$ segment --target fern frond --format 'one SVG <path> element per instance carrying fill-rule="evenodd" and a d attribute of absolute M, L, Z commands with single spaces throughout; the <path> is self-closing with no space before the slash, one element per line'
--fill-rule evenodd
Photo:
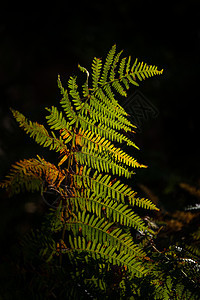
<path fill-rule="evenodd" d="M 71 257 L 75 258 L 76 255 L 82 253 L 86 253 L 84 254 L 89 255 L 96 260 L 102 258 L 107 260 L 114 265 L 122 266 L 126 268 L 130 273 L 131 276 L 135 276 L 140 277 L 144 275 L 147 271 L 141 263 L 133 259 L 129 254 L 122 252 L 119 254 L 117 254 L 116 249 L 117 248 L 109 246 L 107 247 L 97 242 L 96 240 L 90 241 L 87 243 L 85 239 L 80 237 L 72 239 L 70 235 L 70 240 L 69 238 L 71 249 L 67 251 L 68 255 Z"/>
<path fill-rule="evenodd" d="M 78 111 L 82 108 L 83 104 L 83 103 L 80 96 L 78 89 L 78 86 L 76 82 L 76 77 L 70 77 L 68 81 L 69 93 L 72 97 L 72 100 L 75 106 L 76 111 Z"/>
<path fill-rule="evenodd" d="M 109 157 L 109 155 L 105 154 L 101 154 L 93 149 L 82 148 L 82 150 L 78 152 L 77 150 L 74 155 L 76 160 L 79 164 L 88 166 L 98 170 L 100 172 L 104 172 L 109 173 L 107 172 L 111 171 L 113 175 L 124 176 L 129 179 L 133 173 L 133 171 L 130 171 L 127 167 L 123 166 L 121 166 L 116 162 Z"/>
<path fill-rule="evenodd" d="M 133 242 L 133 238 L 129 235 L 125 233 L 123 233 L 122 229 L 118 228 L 112 229 L 114 223 L 110 223 L 103 218 L 101 219 L 93 215 L 87 214 L 84 210 L 83 213 L 79 212 L 77 218 L 71 218 L 65 223 L 67 230 L 72 230 L 74 236 L 78 236 L 80 233 L 88 241 L 96 239 L 98 242 L 103 244 L 107 246 L 111 246 L 116 247 L 116 251 L 123 251 L 135 257 L 138 257 L 140 260 L 146 256 L 143 250 Z"/>
<path fill-rule="evenodd" d="M 20 192 L 28 191 L 32 192 L 37 191 L 41 191 L 44 183 L 55 186 L 58 188 L 65 177 L 64 171 L 61 171 L 56 168 L 55 165 L 48 162 L 38 156 L 38 159 L 25 159 L 18 162 L 12 165 L 10 172 L 6 177 L 6 179 L 0 185 L 1 188 L 6 188 L 10 195 L 16 194 Z"/>
<path fill-rule="evenodd" d="M 140 217 L 134 212 L 130 206 L 111 199 L 110 197 L 103 198 L 89 191 L 81 192 L 76 191 L 75 197 L 70 197 L 69 202 L 74 208 L 80 206 L 82 211 L 86 209 L 90 212 L 96 214 L 99 218 L 103 218 L 105 215 L 113 221 L 125 226 L 132 227 L 136 229 L 136 230 L 140 230 L 144 232 L 149 232 L 153 233 L 153 231 L 148 228 Z"/>
<path fill-rule="evenodd" d="M 46 116 L 47 122 L 51 129 L 58 130 L 60 131 L 62 138 L 63 139 L 65 144 L 66 144 L 71 141 L 72 137 L 72 127 L 65 119 L 61 111 L 60 113 L 57 108 L 53 106 L 52 107 L 51 109 L 47 108 L 45 109 L 50 112 L 50 116 Z"/>
<path fill-rule="evenodd" d="M 93 98 L 91 102 L 94 104 L 90 105 L 87 102 L 84 107 L 85 112 L 85 115 L 89 115 L 92 120 L 94 121 L 96 126 L 102 126 L 102 124 L 103 124 L 109 128 L 113 129 L 117 131 L 123 130 L 127 132 L 132 130 L 131 126 L 132 127 L 136 127 L 130 123 L 119 116 L 116 112 L 116 110 L 114 111 L 108 108 L 104 105 L 99 105 L 98 101 Z"/>
<path fill-rule="evenodd" d="M 131 196 L 127 196 L 129 197 L 129 201 L 130 205 L 135 205 L 142 208 L 147 209 L 155 210 L 159 211 L 159 207 L 158 209 L 155 204 L 152 203 L 149 199 L 141 198 L 140 197 L 136 198 Z"/>
<path fill-rule="evenodd" d="M 137 206 L 145 209 L 160 210 L 150 200 L 142 198 L 136 197 L 137 193 L 132 190 L 129 186 L 124 184 L 119 180 L 113 181 L 110 174 L 106 174 L 104 175 L 96 171 L 92 176 L 91 173 L 91 168 L 83 167 L 79 171 L 77 167 L 77 173 L 72 175 L 73 184 L 80 189 L 82 188 L 89 189 L 94 193 L 99 196 L 103 197 L 103 198 L 107 196 L 120 202 L 125 203 L 127 198 L 127 202 L 132 206 Z"/>
<path fill-rule="evenodd" d="M 127 97 L 127 94 L 123 87 L 119 81 L 113 81 L 112 85 L 115 90 L 120 94 L 125 97 Z"/>
<path fill-rule="evenodd" d="M 118 63 L 121 55 L 123 51 L 123 50 L 118 53 L 116 55 L 113 60 L 113 61 L 110 72 L 109 80 L 112 81 L 115 79 L 115 74 L 117 66 Z"/>
<path fill-rule="evenodd" d="M 132 76 L 134 76 L 138 78 L 141 81 L 146 78 L 148 78 L 157 75 L 161 75 L 163 72 L 163 70 L 158 70 L 157 66 L 151 66 L 153 65 L 148 66 L 145 62 L 145 65 L 143 62 L 139 63 L 136 62 L 132 67 L 131 72 L 132 70 Z"/>
<path fill-rule="evenodd" d="M 132 128 L 136 128 L 136 126 L 131 123 L 124 115 L 120 113 L 107 97 L 103 91 L 102 89 L 98 89 L 94 97 L 94 95 L 91 96 L 89 104 L 90 104 L 90 108 L 94 107 L 95 110 L 109 119 L 115 120 L 116 122 L 123 126 L 125 131 L 131 131 Z"/>
<path fill-rule="evenodd" d="M 87 69 L 79 65 L 78 66 L 78 67 L 84 74 L 85 72 L 87 77 L 85 82 L 82 86 L 83 92 L 83 97 L 88 97 L 89 95 L 89 90 L 88 83 L 89 77 L 89 73 Z"/>
<path fill-rule="evenodd" d="M 134 206 L 141 207 L 147 209 L 158 210 L 154 204 L 149 200 L 137 197 L 135 192 L 127 185 L 118 180 L 115 175 L 130 178 L 133 173 L 133 169 L 146 166 L 137 162 L 135 158 L 119 148 L 119 143 L 125 142 L 127 146 L 138 148 L 129 136 L 133 133 L 134 125 L 129 121 L 127 112 L 119 103 L 117 97 L 121 95 L 126 97 L 130 85 L 138 86 L 138 82 L 152 76 L 163 74 L 156 67 L 141 63 L 136 60 L 132 64 L 130 56 L 126 58 L 121 57 L 122 51 L 117 53 L 115 44 L 109 52 L 104 62 L 100 59 L 95 57 L 92 62 L 91 71 L 91 83 L 89 79 L 89 73 L 86 68 L 78 66 L 83 75 L 78 81 L 76 77 L 70 77 L 67 83 L 67 90 L 63 86 L 58 75 L 58 86 L 62 95 L 60 103 L 62 110 L 54 106 L 47 108 L 48 114 L 46 118 L 50 131 L 39 123 L 30 121 L 17 111 L 12 110 L 14 116 L 19 124 L 39 145 L 46 147 L 59 153 L 59 161 L 57 167 L 38 156 L 37 159 L 28 159 L 20 161 L 12 166 L 10 173 L 0 186 L 5 188 L 12 193 L 17 193 L 24 190 L 45 192 L 50 188 L 59 193 L 59 206 L 53 214 L 54 218 L 49 213 L 49 231 L 59 240 L 55 241 L 48 260 L 53 260 L 55 253 L 58 257 L 62 266 L 62 254 L 68 254 L 71 262 L 76 264 L 75 270 L 80 276 L 79 263 L 83 258 L 84 264 L 95 259 L 100 270 L 111 264 L 118 266 L 124 273 L 127 269 L 130 275 L 127 279 L 133 276 L 140 277 L 146 274 L 146 269 L 143 265 L 144 261 L 148 259 L 141 246 L 135 244 L 130 232 L 132 228 L 152 238 L 153 232 L 134 211 Z M 99 283 L 104 287 L 105 282 L 103 273 Z M 67 160 L 67 168 L 61 168 Z M 45 256 L 47 249 L 41 255 Z"/>
<path fill-rule="evenodd" d="M 92 86 L 94 90 L 99 87 L 98 86 L 102 65 L 102 60 L 95 57 L 93 60 L 92 67 L 92 72 L 93 70 L 92 75 L 93 82 Z"/>
<path fill-rule="evenodd" d="M 61 93 L 63 96 L 63 97 L 60 102 L 61 105 L 63 109 L 66 114 L 67 117 L 71 123 L 72 124 L 75 122 L 77 117 L 76 114 L 73 109 L 71 105 L 71 102 L 70 102 L 67 90 L 64 89 L 61 82 L 60 77 L 59 75 L 58 78 L 58 86 L 60 89 Z"/>
<path fill-rule="evenodd" d="M 94 84 L 95 88 L 94 91 L 97 92 L 98 90 L 103 88 L 107 96 L 112 102 L 116 106 L 116 110 L 117 108 L 123 112 L 123 110 L 120 106 L 115 99 L 115 96 L 113 90 L 125 97 L 127 96 L 126 90 L 130 89 L 129 88 L 129 83 L 137 86 L 139 85 L 136 81 L 137 77 L 141 81 L 145 79 L 153 76 L 162 74 L 164 70 L 160 70 L 155 66 L 144 64 L 142 61 L 141 63 L 136 59 L 131 68 L 131 58 L 129 55 L 128 59 L 125 57 L 120 60 L 120 56 L 122 52 L 118 53 L 115 56 L 116 50 L 116 45 L 114 45 L 109 52 L 106 58 L 105 64 L 103 66 L 103 72 L 99 81 L 100 71 L 101 66 L 102 68 L 102 62 L 100 59 L 99 64 L 101 65 L 98 69 L 97 58 L 93 61 L 92 70 L 93 68 L 93 78 L 97 78 Z M 118 71 L 119 77 L 116 77 L 116 70 L 119 63 L 119 67 Z M 125 88 L 121 85 L 124 84 Z M 108 76 L 109 72 L 111 74 Z"/>
<path fill-rule="evenodd" d="M 147 227 L 139 216 L 136 214 L 134 212 L 128 205 L 124 205 L 123 203 L 118 203 L 117 201 L 111 200 L 109 199 L 111 198 L 106 198 L 103 203 L 106 215 L 112 217 L 113 221 L 123 225 L 126 226 L 133 227 L 133 228 L 141 230 L 145 232 L 149 231 Z"/>
<path fill-rule="evenodd" d="M 116 50 L 116 45 L 113 45 L 106 58 L 106 59 L 105 63 L 103 67 L 103 71 L 100 81 L 101 85 L 105 84 L 107 81 L 108 75 L 108 71 L 109 73 L 111 65 L 113 61 L 113 60 Z"/>
<path fill-rule="evenodd" d="M 95 133 L 112 141 L 115 141 L 120 143 L 124 142 L 129 146 L 133 146 L 136 148 L 138 148 L 133 141 L 132 141 L 123 134 L 119 132 L 118 131 L 108 127 L 103 124 L 96 125 L 94 120 L 92 120 L 88 117 L 83 116 L 79 116 L 79 123 L 83 130 L 88 130 Z"/>
<path fill-rule="evenodd" d="M 119 105 L 117 100 L 115 99 L 115 95 L 113 90 L 112 87 L 111 83 L 115 82 L 114 80 L 113 82 L 105 84 L 103 87 L 103 92 L 104 90 L 107 96 L 110 100 L 112 104 L 119 113 L 124 115 L 126 116 L 128 115 L 122 106 Z"/>
<path fill-rule="evenodd" d="M 69 151 L 61 137 L 59 139 L 57 138 L 56 137 L 54 133 L 52 133 L 52 137 L 48 132 L 47 129 L 42 125 L 36 122 L 33 122 L 26 119 L 24 115 L 19 112 L 15 110 L 11 109 L 13 115 L 21 128 L 23 128 L 26 133 L 30 135 L 37 143 L 44 147 L 48 147 L 50 150 L 54 150 L 57 152 L 61 151 L 66 153 L 70 152 Z"/>
<path fill-rule="evenodd" d="M 82 147 L 86 146 L 88 151 L 95 149 L 96 151 L 98 148 L 98 153 L 100 154 L 105 151 L 110 155 L 112 156 L 114 162 L 115 161 L 120 162 L 124 164 L 134 168 L 139 167 L 147 167 L 141 164 L 140 164 L 128 154 L 121 150 L 121 148 L 117 148 L 108 140 L 107 140 L 99 135 L 95 135 L 90 131 L 79 130 L 78 137 L 79 137 L 78 142 Z"/>
<path fill-rule="evenodd" d="M 118 72 L 121 78 L 124 76 L 124 72 L 126 65 L 126 59 L 128 58 L 124 57 L 121 61 L 120 63 L 119 70 Z"/>

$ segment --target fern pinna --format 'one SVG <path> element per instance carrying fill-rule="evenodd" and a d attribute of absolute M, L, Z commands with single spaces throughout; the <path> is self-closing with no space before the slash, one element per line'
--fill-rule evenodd
<path fill-rule="evenodd" d="M 150 200 L 139 198 L 131 188 L 120 181 L 119 177 L 131 178 L 135 168 L 145 168 L 146 166 L 140 163 L 130 155 L 117 146 L 123 142 L 129 147 L 138 148 L 127 133 L 134 133 L 135 126 L 129 121 L 129 116 L 117 100 L 117 94 L 126 97 L 130 85 L 139 86 L 138 81 L 157 75 L 162 74 L 163 70 L 158 71 L 157 67 L 145 64 L 136 59 L 132 64 L 131 57 L 121 59 L 122 51 L 117 53 L 115 44 L 109 52 L 104 63 L 100 58 L 94 57 L 91 68 L 91 72 L 79 65 L 80 70 L 85 78 L 83 83 L 78 87 L 77 77 L 70 77 L 66 89 L 58 76 L 58 86 L 62 95 L 60 103 L 62 110 L 54 106 L 47 108 L 48 115 L 46 116 L 48 128 L 36 122 L 29 121 L 24 115 L 17 111 L 12 109 L 12 113 L 19 124 L 37 143 L 58 153 L 58 159 L 57 166 L 38 156 L 32 159 L 25 159 L 13 165 L 9 175 L 1 185 L 8 190 L 11 194 L 26 190 L 33 192 L 40 190 L 43 195 L 48 191 L 56 191 L 59 196 L 56 212 L 59 208 L 58 228 L 54 230 L 61 231 L 60 238 L 51 256 L 60 256 L 61 265 L 63 255 L 67 255 L 72 263 L 82 260 L 95 259 L 99 264 L 100 269 L 105 262 L 109 265 L 116 265 L 128 272 L 130 276 L 142 276 L 149 270 L 144 266 L 148 259 L 143 250 L 135 243 L 129 229 L 133 228 L 148 235 L 154 234 L 139 216 L 134 211 L 134 207 L 140 207 L 145 209 L 158 210 Z"/>

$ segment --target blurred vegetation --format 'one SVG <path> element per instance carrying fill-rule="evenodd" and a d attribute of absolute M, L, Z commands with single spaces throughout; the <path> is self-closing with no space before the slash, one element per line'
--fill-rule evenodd
<path fill-rule="evenodd" d="M 156 242 L 159 251 L 167 251 L 171 244 L 182 243 L 192 240 L 192 235 L 199 227 L 199 191 L 200 187 L 199 162 L 199 112 L 197 107 L 199 98 L 200 31 L 199 18 L 200 11 L 198 1 L 192 0 L 189 4 L 185 1 L 173 3 L 173 6 L 165 3 L 151 3 L 143 1 L 115 1 L 115 6 L 110 2 L 106 2 L 106 8 L 102 3 L 95 4 L 87 2 L 71 4 L 66 11 L 57 13 L 52 11 L 47 13 L 36 11 L 26 13 L 21 11 L 0 11 L 0 167 L 0 178 L 3 178 L 11 163 L 22 158 L 28 158 L 39 151 L 39 147 L 27 137 L 17 126 L 12 118 L 9 107 L 18 109 L 33 120 L 40 120 L 43 108 L 54 104 L 59 97 L 56 81 L 58 73 L 65 79 L 77 69 L 77 62 L 86 67 L 90 65 L 92 56 L 100 56 L 104 53 L 115 43 L 121 48 L 126 49 L 132 56 L 164 68 L 164 75 L 155 80 L 145 82 L 140 86 L 140 90 L 159 111 L 158 117 L 143 124 L 142 131 L 135 136 L 136 143 L 142 150 L 135 156 L 149 166 L 145 171 L 138 171 L 134 179 L 133 186 L 139 191 L 156 203 L 161 208 L 161 212 L 151 217 L 160 229 Z M 25 233 L 29 232 L 31 228 L 39 224 L 47 208 L 36 195 L 24 195 L 9 199 L 1 190 L 0 234 L 1 242 L 1 262 L 0 277 L 15 276 L 15 258 L 17 251 L 16 244 Z M 188 207 L 197 207 L 188 211 Z"/>

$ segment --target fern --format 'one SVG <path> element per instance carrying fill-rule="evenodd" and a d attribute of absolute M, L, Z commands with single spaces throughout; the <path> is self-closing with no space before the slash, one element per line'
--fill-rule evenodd
<path fill-rule="evenodd" d="M 150 210 L 158 210 L 154 204 L 149 200 L 137 197 L 135 192 L 127 185 L 121 182 L 118 177 L 131 178 L 135 168 L 147 168 L 116 145 L 123 142 L 129 147 L 138 148 L 132 140 L 127 137 L 127 133 L 133 133 L 134 125 L 128 120 L 128 115 L 117 100 L 117 95 L 127 96 L 130 85 L 138 86 L 137 78 L 140 81 L 153 76 L 162 74 L 163 70 L 158 71 L 157 67 L 141 63 L 136 60 L 131 64 L 131 57 L 121 59 L 122 51 L 117 53 L 115 44 L 109 52 L 104 63 L 101 59 L 95 57 L 92 63 L 90 80 L 90 72 L 79 65 L 79 70 L 87 77 L 80 87 L 76 77 L 70 77 L 66 89 L 62 84 L 59 75 L 58 80 L 58 86 L 63 97 L 60 102 L 61 110 L 54 106 L 47 108 L 48 114 L 46 118 L 48 129 L 39 123 L 30 121 L 22 114 L 15 110 L 11 110 L 20 127 L 40 145 L 54 151 L 59 154 L 57 163 L 53 164 L 40 157 L 20 161 L 12 166 L 10 173 L 0 187 L 6 188 L 11 194 L 26 190 L 33 192 L 39 190 L 43 193 L 53 188 L 59 193 L 61 202 L 55 212 L 59 225 L 54 231 L 63 238 L 56 240 L 57 248 L 52 251 L 51 259 L 56 259 L 58 254 L 61 266 L 64 256 L 68 256 L 70 262 L 76 265 L 81 260 L 87 263 L 90 258 L 97 261 L 100 269 L 106 264 L 115 265 L 129 273 L 130 278 L 144 276 L 148 271 L 148 258 L 140 246 L 136 244 L 130 232 L 131 228 L 141 231 L 146 235 L 152 237 L 153 232 L 134 210 L 135 206 Z"/>
<path fill-rule="evenodd" d="M 43 189 L 44 184 L 58 188 L 65 177 L 64 172 L 59 170 L 55 165 L 48 162 L 38 156 L 38 159 L 25 159 L 20 161 L 13 165 L 10 171 L 10 174 L 6 176 L 6 178 L 2 184 L 1 182 L 1 188 L 6 188 L 10 195 L 19 193 L 20 191 L 24 191 L 26 190 L 30 192 L 39 191 Z"/>
<path fill-rule="evenodd" d="M 132 275 L 136 275 L 140 277 L 144 274 L 146 270 L 144 268 L 141 264 L 141 263 L 135 261 L 129 253 L 123 252 L 121 251 L 119 255 L 115 251 L 115 247 L 110 246 L 106 247 L 100 243 L 96 242 L 98 241 L 94 239 L 93 240 L 86 244 L 86 243 L 85 239 L 79 236 L 77 239 L 75 236 L 74 240 L 70 239 L 70 243 L 71 249 L 66 252 L 68 252 L 73 255 L 81 252 L 85 252 L 93 258 L 98 260 L 100 258 L 104 258 L 114 265 L 116 264 L 120 266 L 120 265 L 125 266 Z"/>

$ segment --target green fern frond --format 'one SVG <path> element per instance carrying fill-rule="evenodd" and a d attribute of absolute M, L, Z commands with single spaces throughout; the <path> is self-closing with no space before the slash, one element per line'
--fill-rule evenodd
<path fill-rule="evenodd" d="M 110 72 L 109 80 L 112 81 L 115 79 L 115 74 L 118 63 L 120 59 L 120 57 L 123 52 L 123 50 L 118 53 L 116 55 L 113 60 L 113 61 Z"/>
<path fill-rule="evenodd" d="M 121 61 L 120 63 L 119 70 L 118 72 L 121 78 L 124 76 L 124 72 L 126 65 L 126 59 L 128 58 L 124 57 Z M 130 62 L 129 65 L 130 67 Z"/>
<path fill-rule="evenodd" d="M 98 86 L 98 85 L 101 72 L 102 64 L 102 60 L 95 57 L 92 64 L 92 71 L 93 71 L 92 73 L 93 83 L 92 85 L 94 90 L 99 87 Z"/>
<path fill-rule="evenodd" d="M 39 144 L 44 147 L 48 147 L 50 150 L 54 150 L 57 152 L 61 151 L 66 153 L 70 152 L 69 151 L 61 137 L 58 139 L 52 131 L 52 136 L 48 133 L 47 129 L 42 125 L 36 122 L 28 121 L 23 114 L 15 110 L 11 109 L 13 115 L 21 128 L 23 128 L 26 133 L 31 137 Z"/>
<path fill-rule="evenodd" d="M 87 190 L 88 191 L 80 192 L 76 191 L 76 195 L 69 198 L 69 205 L 75 208 L 79 207 L 83 210 L 87 209 L 87 211 L 96 214 L 99 218 L 103 218 L 105 216 L 114 222 L 116 222 L 124 226 L 132 227 L 136 229 L 136 230 L 140 230 L 144 232 L 149 232 L 153 233 L 153 231 L 148 228 L 140 217 L 134 212 L 130 206 L 119 202 L 112 199 L 108 197 L 103 198 Z"/>
<path fill-rule="evenodd" d="M 91 168 L 96 169 L 100 172 L 105 172 L 107 173 L 112 172 L 113 175 L 124 176 L 129 179 L 133 173 L 133 171 L 130 171 L 127 167 L 123 166 L 121 166 L 116 162 L 111 159 L 108 154 L 104 153 L 102 154 L 97 151 L 89 149 L 83 147 L 81 151 L 77 152 L 75 152 L 75 156 L 76 162 L 82 165 L 86 165 L 89 167 L 93 167 Z M 140 165 L 136 163 L 135 167 L 136 166 L 139 167 Z M 142 168 L 144 166 L 142 165 L 141 165 Z"/>
<path fill-rule="evenodd" d="M 64 129 L 72 130 L 72 126 L 68 125 L 70 124 L 66 122 L 66 120 L 61 112 L 58 111 L 57 107 L 52 106 L 51 109 L 47 108 L 45 109 L 51 113 L 50 115 L 45 118 L 49 121 L 46 122 L 51 126 L 50 128 L 55 130 L 59 130 Z"/>
<path fill-rule="evenodd" d="M 71 102 L 70 102 L 67 90 L 63 88 L 60 78 L 60 76 L 58 76 L 58 86 L 60 89 L 61 93 L 63 96 L 63 97 L 60 102 L 61 105 L 64 111 L 65 112 L 67 117 L 71 123 L 72 125 L 75 122 L 77 117 L 75 112 L 74 111 L 72 105 L 71 107 Z"/>
<path fill-rule="evenodd" d="M 89 77 L 89 73 L 87 69 L 79 65 L 78 64 L 78 68 L 84 73 L 86 73 L 86 80 L 82 86 L 82 89 L 83 97 L 87 98 L 88 97 L 90 93 L 88 83 Z"/>
<path fill-rule="evenodd" d="M 52 107 L 51 109 L 47 108 L 45 109 L 50 112 L 50 116 L 46 116 L 47 122 L 51 129 L 54 130 L 59 130 L 63 140 L 64 140 L 65 145 L 66 144 L 71 141 L 72 137 L 72 126 L 67 122 L 62 113 L 63 112 L 59 112 L 57 108 L 53 106 Z"/>
<path fill-rule="evenodd" d="M 141 63 L 139 62 L 134 65 L 131 70 L 133 75 L 134 76 L 138 78 L 141 81 L 146 78 L 148 78 L 157 75 L 161 75 L 163 72 L 163 70 L 158 71 L 157 67 L 155 66 L 148 66 L 145 62 L 145 65 L 142 61 Z"/>
<path fill-rule="evenodd" d="M 126 268 L 130 273 L 130 276 L 135 276 L 140 277 L 144 275 L 147 271 L 141 263 L 133 259 L 128 253 L 120 252 L 120 254 L 117 254 L 116 249 L 117 248 L 109 246 L 107 247 L 99 243 L 95 240 L 87 242 L 86 241 L 83 237 L 81 238 L 80 236 L 77 238 L 72 239 L 70 235 L 70 240 L 69 238 L 71 249 L 67 251 L 67 252 L 69 256 L 75 258 L 76 255 L 82 253 L 86 253 L 84 254 L 89 255 L 93 258 L 98 260 L 102 258 L 107 260 L 114 265 L 122 266 Z"/>
<path fill-rule="evenodd" d="M 74 236 L 78 236 L 80 233 L 88 241 L 96 239 L 98 242 L 103 244 L 107 246 L 111 246 L 116 247 L 116 251 L 123 251 L 130 254 L 132 256 L 139 258 L 141 261 L 146 255 L 142 249 L 137 245 L 133 242 L 133 238 L 129 235 L 125 233 L 123 233 L 122 229 L 118 228 L 112 228 L 114 223 L 110 223 L 103 218 L 101 219 L 93 215 L 87 214 L 84 210 L 83 213 L 79 212 L 77 218 L 71 218 L 65 223 L 67 230 L 72 230 Z"/>
<path fill-rule="evenodd" d="M 140 164 L 128 154 L 121 150 L 121 148 L 117 148 L 109 141 L 97 134 L 97 135 L 94 134 L 90 131 L 79 130 L 79 132 L 76 136 L 77 140 L 77 143 L 82 146 L 86 146 L 89 151 L 94 149 L 98 150 L 99 154 L 100 154 L 105 151 L 111 155 L 115 161 L 122 162 L 122 163 L 134 168 L 137 167 L 144 167 L 146 166 Z"/>
<path fill-rule="evenodd" d="M 119 113 L 126 116 L 129 115 L 125 112 L 124 108 L 119 105 L 117 100 L 116 100 L 114 92 L 112 88 L 112 85 L 111 85 L 114 81 L 113 82 L 105 84 L 103 87 L 103 90 L 107 96 L 107 98 L 109 98 L 112 104 Z"/>
<path fill-rule="evenodd" d="M 116 49 L 116 45 L 114 45 L 109 52 L 106 58 L 105 64 L 103 66 L 103 70 L 101 78 L 99 79 L 102 66 L 102 61 L 95 58 L 93 65 L 93 82 L 95 82 L 95 91 L 102 87 L 111 101 L 119 108 L 119 105 L 115 99 L 114 94 L 111 88 L 111 85 L 114 89 L 114 90 L 123 96 L 128 96 L 125 90 L 129 90 L 129 83 L 138 86 L 136 79 L 137 77 L 141 81 L 145 79 L 153 76 L 162 74 L 164 70 L 158 70 L 156 66 L 149 66 L 145 63 L 141 62 L 141 63 L 136 59 L 131 68 L 131 57 L 127 58 L 125 57 L 120 60 L 120 56 L 122 52 L 116 54 L 115 57 Z M 119 67 L 118 71 L 119 77 L 116 77 L 116 68 L 119 63 Z M 125 85 L 125 89 L 122 86 L 121 82 Z M 110 74 L 108 78 L 109 71 Z"/>
<path fill-rule="evenodd" d="M 144 209 L 148 209 L 155 210 L 159 211 L 159 207 L 158 209 L 155 204 L 152 203 L 149 199 L 141 198 L 140 197 L 136 198 L 134 196 L 132 197 L 133 196 L 128 196 L 130 205 L 135 206 L 135 205 Z"/>
<path fill-rule="evenodd" d="M 127 97 L 127 94 L 123 87 L 119 81 L 113 81 L 112 85 L 115 90 L 120 94 L 125 97 Z"/>
<path fill-rule="evenodd" d="M 103 91 L 102 89 L 97 89 L 99 90 L 95 93 L 95 97 L 93 94 L 90 99 L 89 106 L 90 108 L 94 107 L 95 110 L 109 119 L 116 120 L 119 125 L 124 126 L 124 129 L 126 131 L 131 131 L 132 129 L 137 127 L 131 123 L 124 115 L 120 113 L 107 97 Z M 123 127 L 119 128 L 119 129 L 123 128 Z"/>
<path fill-rule="evenodd" d="M 110 50 L 106 58 L 106 59 L 105 63 L 103 67 L 103 71 L 100 81 L 101 85 L 103 85 L 107 82 L 108 76 L 108 74 L 110 70 L 111 65 L 113 61 L 114 56 L 116 51 L 116 45 L 114 45 Z"/>
<path fill-rule="evenodd" d="M 89 117 L 79 116 L 78 120 L 80 125 L 83 130 L 88 130 L 94 133 L 111 140 L 111 141 L 115 141 L 120 143 L 125 142 L 129 146 L 133 146 L 137 148 L 137 147 L 133 141 L 132 141 L 123 134 L 114 129 L 110 128 L 104 124 L 94 124 L 96 123 L 95 120 L 91 120 Z"/>
<path fill-rule="evenodd" d="M 59 202 L 54 218 L 49 213 L 50 232 L 54 234 L 56 239 L 49 261 L 59 256 L 60 264 L 62 266 L 62 255 L 69 253 L 69 262 L 77 264 L 76 269 L 80 269 L 78 263 L 83 257 L 87 263 L 91 258 L 97 260 L 100 271 L 106 263 L 119 266 L 124 273 L 127 269 L 131 276 L 143 276 L 147 269 L 143 264 L 148 258 L 140 246 L 135 244 L 130 232 L 131 228 L 152 237 L 153 232 L 135 212 L 133 207 L 140 207 L 146 209 L 158 210 L 154 204 L 149 200 L 137 197 L 135 192 L 127 185 L 121 182 L 117 177 L 123 176 L 130 179 L 134 169 L 146 166 L 137 162 L 137 160 L 118 146 L 123 142 L 128 146 L 138 148 L 130 137 L 136 127 L 128 120 L 129 116 L 118 100 L 119 95 L 126 96 L 131 85 L 138 86 L 138 82 L 152 76 L 163 74 L 156 67 L 141 63 L 136 60 L 132 64 L 131 57 L 122 57 L 122 51 L 117 53 L 115 44 L 109 52 L 105 60 L 95 57 L 92 62 L 91 71 L 91 81 L 89 80 L 90 72 L 85 68 L 79 65 L 79 70 L 84 73 L 80 79 L 71 76 L 67 82 L 67 88 L 63 87 L 58 75 L 58 84 L 62 97 L 60 101 L 61 109 L 54 106 L 47 108 L 48 113 L 46 120 L 50 133 L 43 125 L 27 120 L 24 115 L 14 110 L 11 110 L 20 127 L 41 146 L 46 147 L 59 153 L 59 158 L 57 167 L 41 158 L 25 160 L 20 161 L 12 166 L 10 174 L 0 186 L 13 193 L 17 193 L 21 191 L 46 191 L 51 188 L 59 192 Z M 104 285 L 104 277 L 100 282 Z"/>
<path fill-rule="evenodd" d="M 122 204 L 124 203 L 118 203 L 117 201 L 111 200 L 109 199 L 111 198 L 106 198 L 102 204 L 103 204 L 103 207 L 107 216 L 112 217 L 113 221 L 125 226 L 133 227 L 133 228 L 141 230 L 145 232 L 149 230 L 148 229 L 147 227 L 139 216 L 135 214 L 133 210 L 127 205 Z M 99 200 L 97 203 L 99 204 Z"/>
<path fill-rule="evenodd" d="M 104 105 L 99 105 L 98 101 L 94 98 L 90 101 L 94 104 L 90 105 L 87 102 L 84 107 L 84 113 L 87 117 L 88 114 L 90 118 L 91 119 L 95 122 L 96 126 L 101 126 L 101 124 L 103 124 L 109 128 L 113 128 L 115 130 L 119 131 L 122 129 L 127 132 L 132 130 L 131 126 L 132 127 L 135 127 L 127 120 L 122 117 L 119 117 L 117 113 L 116 114 L 116 110 L 114 111 L 113 111 Z"/>
<path fill-rule="evenodd" d="M 113 182 L 111 175 L 98 173 L 97 170 L 92 176 L 91 171 L 92 169 L 85 166 L 79 170 L 77 166 L 76 174 L 70 175 L 72 176 L 73 184 L 79 189 L 83 188 L 86 189 L 90 189 L 94 193 L 99 196 L 103 197 L 103 198 L 107 196 L 118 201 L 123 203 L 127 202 L 132 206 L 137 206 L 145 209 L 160 210 L 150 200 L 136 197 L 137 193 L 132 190 L 129 186 L 124 184 L 119 180 L 114 180 Z"/>
<path fill-rule="evenodd" d="M 72 96 L 72 100 L 75 106 L 76 111 L 78 111 L 82 108 L 83 104 L 83 101 L 82 103 L 81 98 L 78 90 L 78 86 L 76 82 L 76 77 L 70 77 L 69 81 L 68 79 L 69 94 Z"/>

